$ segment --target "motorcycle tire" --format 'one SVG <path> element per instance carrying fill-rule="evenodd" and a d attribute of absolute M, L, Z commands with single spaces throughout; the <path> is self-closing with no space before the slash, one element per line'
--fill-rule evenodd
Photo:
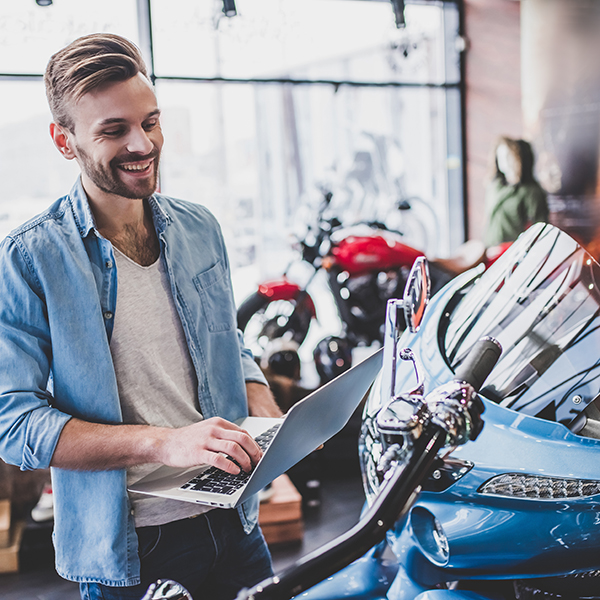
<path fill-rule="evenodd" d="M 256 291 L 243 301 L 237 312 L 237 326 L 244 334 L 245 345 L 258 357 L 262 355 L 268 344 L 272 341 L 279 338 L 289 340 L 300 346 L 308 334 L 312 313 L 308 306 L 303 304 L 301 299 L 271 300 Z"/>

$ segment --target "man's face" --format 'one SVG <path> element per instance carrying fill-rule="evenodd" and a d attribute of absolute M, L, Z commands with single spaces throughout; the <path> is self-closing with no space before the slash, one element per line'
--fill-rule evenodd
<path fill-rule="evenodd" d="M 160 114 L 154 93 L 148 80 L 139 74 L 129 80 L 113 83 L 86 94 L 72 107 L 71 112 L 74 123 L 74 130 L 67 133 L 67 144 L 82 171 L 82 181 L 88 195 L 94 197 L 100 191 L 105 193 L 131 199 L 141 199 L 149 197 L 156 189 L 158 177 L 158 168 L 163 139 L 159 118 Z"/>

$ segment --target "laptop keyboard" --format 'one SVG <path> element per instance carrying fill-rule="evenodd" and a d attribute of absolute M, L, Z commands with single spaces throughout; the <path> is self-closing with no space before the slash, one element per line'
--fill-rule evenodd
<path fill-rule="evenodd" d="M 215 467 L 211 467 L 195 477 L 180 487 L 181 490 L 210 492 L 215 493 L 229 495 L 235 492 L 247 482 L 251 474 L 242 470 L 237 474 L 230 474 Z M 278 423 L 254 439 L 263 452 L 267 449 L 273 438 L 281 423 Z"/>

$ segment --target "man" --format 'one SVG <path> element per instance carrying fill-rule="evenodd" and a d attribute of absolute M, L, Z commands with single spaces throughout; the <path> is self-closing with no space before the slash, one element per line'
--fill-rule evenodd
<path fill-rule="evenodd" d="M 256 498 L 237 510 L 210 510 L 195 504 L 127 494 L 127 486 L 158 464 L 183 467 L 206 463 L 232 473 L 251 469 L 262 454 L 253 439 L 233 422 L 247 414 L 276 417 L 281 414 L 236 327 L 228 262 L 219 226 L 206 208 L 155 194 L 163 138 L 157 101 L 138 49 L 124 38 L 99 33 L 78 39 L 51 58 L 44 77 L 53 120 L 49 130 L 55 145 L 67 160 L 77 160 L 82 175 L 71 191 L 42 214 L 11 233 L 0 246 L 0 457 L 25 469 L 52 467 L 55 514 L 56 567 L 61 576 L 80 583 L 82 598 L 140 598 L 149 584 L 158 578 L 175 578 L 199 598 L 234 598 L 238 589 L 253 585 L 271 574 L 270 558 L 258 525 Z"/>

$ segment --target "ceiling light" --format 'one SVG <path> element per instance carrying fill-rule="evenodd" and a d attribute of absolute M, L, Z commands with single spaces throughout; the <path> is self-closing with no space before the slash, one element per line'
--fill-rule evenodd
<path fill-rule="evenodd" d="M 405 28 L 406 24 L 404 11 L 405 9 L 405 5 L 404 0 L 391 0 L 392 5 L 394 10 L 395 21 L 397 29 L 401 29 Z"/>
<path fill-rule="evenodd" d="M 237 10 L 235 4 L 235 0 L 223 0 L 223 13 L 228 17 L 232 17 L 237 15 Z"/>

